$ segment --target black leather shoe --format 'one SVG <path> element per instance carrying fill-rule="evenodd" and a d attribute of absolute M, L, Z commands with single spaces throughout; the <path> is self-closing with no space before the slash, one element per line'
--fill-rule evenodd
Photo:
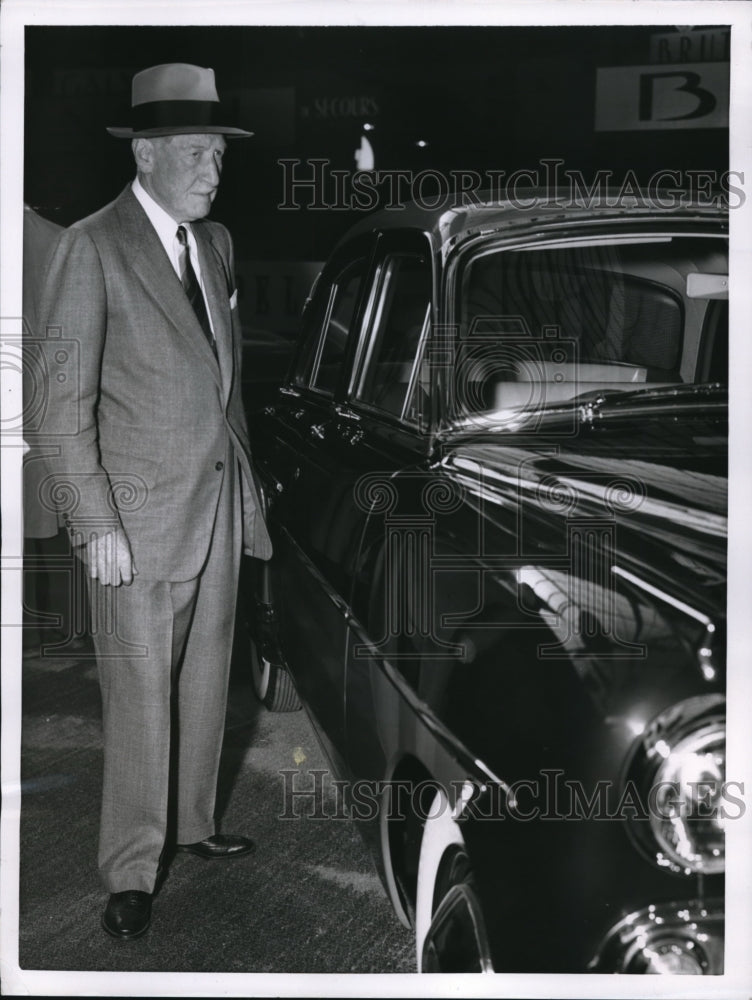
<path fill-rule="evenodd" d="M 151 894 L 143 891 L 130 890 L 111 894 L 101 921 L 103 929 L 111 936 L 123 940 L 134 940 L 144 935 L 150 926 L 152 899 Z"/>
<path fill-rule="evenodd" d="M 215 834 L 201 841 L 191 844 L 177 845 L 178 851 L 191 853 L 208 860 L 215 859 L 228 859 L 243 856 L 255 852 L 255 844 L 248 838 L 236 835 Z"/>

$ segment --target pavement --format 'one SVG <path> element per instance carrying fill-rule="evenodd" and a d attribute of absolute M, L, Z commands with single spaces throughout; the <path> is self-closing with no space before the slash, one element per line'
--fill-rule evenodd
<path fill-rule="evenodd" d="M 19 963 L 24 970 L 256 973 L 402 973 L 415 971 L 413 935 L 397 921 L 358 830 L 333 807 L 318 810 L 325 818 L 312 818 L 304 805 L 291 810 L 282 770 L 298 770 L 295 788 L 313 788 L 312 771 L 328 768 L 305 712 L 272 715 L 254 699 L 242 647 L 234 659 L 218 793 L 218 830 L 249 835 L 258 843 L 255 855 L 226 862 L 207 862 L 188 854 L 176 854 L 154 903 L 151 930 L 137 942 L 122 942 L 109 938 L 99 926 L 106 899 L 95 866 L 102 761 L 100 700 L 93 653 L 87 641 L 65 655 L 26 655 L 23 664 L 22 774 Z M 332 795 L 325 781 L 324 795 Z"/>

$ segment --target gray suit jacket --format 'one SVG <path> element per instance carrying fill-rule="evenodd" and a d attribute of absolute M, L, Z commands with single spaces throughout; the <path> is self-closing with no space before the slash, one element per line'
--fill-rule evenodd
<path fill-rule="evenodd" d="M 24 440 L 30 449 L 24 458 L 23 473 L 24 536 L 31 538 L 48 538 L 56 536 L 59 528 L 58 519 L 53 506 L 42 502 L 43 484 L 49 472 L 45 457 L 45 442 L 37 432 L 36 421 L 42 388 L 35 377 L 40 369 L 39 354 L 43 352 L 43 337 L 38 326 L 38 312 L 47 266 L 47 259 L 63 228 L 43 218 L 25 204 L 23 222 L 23 294 L 24 352 L 23 383 L 25 423 Z"/>
<path fill-rule="evenodd" d="M 217 362 L 158 237 L 129 185 L 114 202 L 63 232 L 51 259 L 40 318 L 48 329 L 49 371 L 55 374 L 61 346 L 74 363 L 50 380 L 47 432 L 56 433 L 61 452 L 52 464 L 56 498 L 76 543 L 84 542 L 88 534 L 122 525 L 130 540 L 138 573 L 145 579 L 186 580 L 198 575 L 207 555 L 227 453 L 236 455 L 241 471 L 245 552 L 267 560 L 272 552 L 253 472 L 240 388 L 241 333 L 234 293 L 232 243 L 225 227 L 207 220 L 192 224 L 199 248 L 200 264 L 217 343 Z"/>

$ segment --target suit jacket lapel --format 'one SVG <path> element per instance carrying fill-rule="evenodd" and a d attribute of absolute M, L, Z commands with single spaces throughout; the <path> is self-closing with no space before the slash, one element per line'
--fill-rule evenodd
<path fill-rule="evenodd" d="M 222 384 L 216 360 L 176 273 L 154 229 L 134 195 L 129 184 L 118 200 L 118 214 L 123 231 L 125 252 L 129 255 L 132 269 L 139 277 L 146 291 L 159 307 L 167 319 L 186 340 L 199 357 L 211 366 L 216 382 Z"/>
<path fill-rule="evenodd" d="M 230 291 L 227 284 L 225 265 L 219 250 L 201 225 L 194 225 L 193 230 L 197 241 L 201 273 L 215 336 L 219 365 L 222 376 L 223 391 L 225 400 L 229 396 L 233 375 L 232 323 L 230 309 Z"/>

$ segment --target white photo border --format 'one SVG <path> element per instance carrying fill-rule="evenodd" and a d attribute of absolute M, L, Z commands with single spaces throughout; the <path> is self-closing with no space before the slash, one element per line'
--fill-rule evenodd
<path fill-rule="evenodd" d="M 26 25 L 359 25 L 676 25 L 731 25 L 730 169 L 744 175 L 745 202 L 731 213 L 731 327 L 738 332 L 731 340 L 730 383 L 731 400 L 728 598 L 728 770 L 752 792 L 752 672 L 749 668 L 752 544 L 752 477 L 751 473 L 752 395 L 749 390 L 752 353 L 743 333 L 752 329 L 752 197 L 752 4 L 746 0 L 604 0 L 523 0 L 414 3 L 397 0 L 335 0 L 313 4 L 298 0 L 160 3 L 59 0 L 4 0 L 0 17 L 0 221 L 2 337 L 20 334 L 23 189 L 24 29 Z M 21 629 L 4 625 L 2 631 L 2 793 L 0 976 L 4 993 L 61 996 L 103 995 L 150 996 L 467 996 L 659 998 L 749 1000 L 752 991 L 752 809 L 730 826 L 727 837 L 726 971 L 722 976 L 703 978 L 582 975 L 562 976 L 507 974 L 490 976 L 302 975 L 88 972 L 43 972 L 18 968 L 18 918 L 21 699 L 20 695 Z M 20 621 L 21 574 L 17 571 L 23 540 L 20 492 L 22 441 L 4 436 L 2 444 L 2 622 Z M 2 404 L 8 413 L 21 397 L 20 373 L 3 371 Z"/>

